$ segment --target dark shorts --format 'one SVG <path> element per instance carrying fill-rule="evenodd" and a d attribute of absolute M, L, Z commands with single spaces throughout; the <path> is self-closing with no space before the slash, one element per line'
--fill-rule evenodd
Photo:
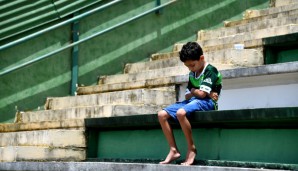
<path fill-rule="evenodd" d="M 205 111 L 214 110 L 215 108 L 214 102 L 210 98 L 200 99 L 193 97 L 189 100 L 185 100 L 181 102 L 178 102 L 167 107 L 162 110 L 165 110 L 174 120 L 178 121 L 176 114 L 179 109 L 184 109 L 186 112 L 187 117 L 189 117 L 192 112 L 197 111 Z"/>

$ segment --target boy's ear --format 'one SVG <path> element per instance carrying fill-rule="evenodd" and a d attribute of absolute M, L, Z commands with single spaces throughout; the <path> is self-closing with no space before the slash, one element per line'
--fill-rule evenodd
<path fill-rule="evenodd" d="M 200 61 L 202 59 L 203 60 L 204 59 L 204 55 L 201 55 L 200 57 Z"/>

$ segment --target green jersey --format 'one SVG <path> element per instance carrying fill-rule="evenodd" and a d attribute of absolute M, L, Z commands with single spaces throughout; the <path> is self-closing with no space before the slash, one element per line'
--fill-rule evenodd
<path fill-rule="evenodd" d="M 186 94 L 190 93 L 190 90 L 193 88 L 199 89 L 209 94 L 212 90 L 212 92 L 217 92 L 219 96 L 222 86 L 222 76 L 218 70 L 213 66 L 211 64 L 207 64 L 200 75 L 198 77 L 195 72 L 190 72 L 189 75 L 189 80 L 186 92 Z"/>

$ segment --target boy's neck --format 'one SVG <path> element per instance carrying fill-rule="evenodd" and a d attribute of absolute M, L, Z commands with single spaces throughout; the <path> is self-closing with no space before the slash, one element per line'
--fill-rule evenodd
<path fill-rule="evenodd" d="M 204 62 L 204 64 L 199 70 L 195 72 L 198 77 L 201 73 L 202 73 L 204 69 L 207 64 L 207 62 Z"/>

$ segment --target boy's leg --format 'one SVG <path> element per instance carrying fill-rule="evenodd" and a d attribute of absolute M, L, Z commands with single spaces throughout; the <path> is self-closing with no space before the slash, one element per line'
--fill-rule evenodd
<path fill-rule="evenodd" d="M 179 109 L 177 112 L 177 117 L 180 124 L 183 132 L 186 138 L 188 147 L 186 158 L 184 163 L 180 163 L 183 165 L 189 165 L 193 164 L 195 158 L 197 153 L 196 148 L 194 144 L 192 134 L 191 125 L 186 116 L 186 112 L 187 113 L 184 109 Z"/>
<path fill-rule="evenodd" d="M 174 137 L 173 131 L 169 123 L 168 124 L 168 120 L 171 116 L 164 110 L 160 110 L 162 111 L 158 112 L 158 116 L 159 122 L 162 128 L 164 134 L 167 140 L 170 147 L 170 150 L 165 160 L 159 163 L 162 164 L 167 164 L 179 158 L 180 158 L 180 153 L 177 147 Z"/>

